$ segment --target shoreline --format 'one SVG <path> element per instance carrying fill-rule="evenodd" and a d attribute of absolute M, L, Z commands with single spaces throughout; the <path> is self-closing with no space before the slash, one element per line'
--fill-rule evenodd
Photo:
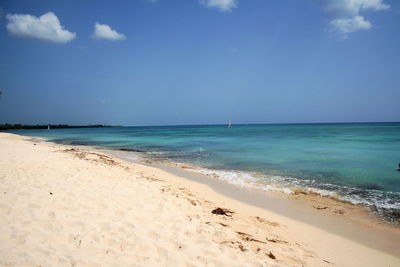
<path fill-rule="evenodd" d="M 351 210 L 360 208 L 365 211 L 357 211 L 358 214 L 367 212 L 367 215 L 363 214 L 363 220 L 371 220 L 365 217 L 371 217 L 378 218 L 378 224 L 388 224 L 392 227 L 400 227 L 400 217 L 399 209 L 387 203 L 375 203 L 369 199 L 360 199 L 358 194 L 378 194 L 376 197 L 380 198 L 381 192 L 375 193 L 374 190 L 362 192 L 352 195 L 351 191 L 357 191 L 360 189 L 347 186 L 339 186 L 335 189 L 325 189 L 324 186 L 336 186 L 331 184 L 324 184 L 314 185 L 297 183 L 300 181 L 285 181 L 285 178 L 296 180 L 297 178 L 281 176 L 269 175 L 258 172 L 222 169 L 215 169 L 198 166 L 185 162 L 180 159 L 166 157 L 155 155 L 151 152 L 142 150 L 121 148 L 117 147 L 105 147 L 88 144 L 69 144 L 62 141 L 58 142 L 49 141 L 49 142 L 63 145 L 80 146 L 84 148 L 91 147 L 95 149 L 99 149 L 125 160 L 130 160 L 130 155 L 135 155 L 133 162 L 144 164 L 156 164 L 160 167 L 174 167 L 187 170 L 191 174 L 195 173 L 207 177 L 214 179 L 219 179 L 243 188 L 258 191 L 283 193 L 283 195 L 289 195 L 294 198 L 307 200 L 314 198 L 331 199 L 333 203 L 341 204 L 335 212 L 340 215 L 343 214 L 340 206 L 352 207 Z M 326 206 L 315 206 L 316 209 L 326 209 Z M 267 178 L 267 181 L 258 180 L 261 178 Z M 398 194 L 400 193 L 386 192 L 392 194 Z M 358 219 L 353 216 L 356 221 Z"/>
<path fill-rule="evenodd" d="M 371 215 L 368 209 L 362 205 L 357 205 L 328 196 L 323 196 L 316 193 L 308 193 L 300 192 L 292 194 L 287 194 L 275 191 L 268 191 L 257 188 L 236 185 L 210 175 L 190 171 L 191 168 L 196 168 L 189 165 L 173 162 L 162 162 L 153 161 L 143 157 L 137 152 L 109 149 L 98 147 L 88 146 L 96 151 L 100 151 L 115 156 L 120 159 L 147 166 L 160 169 L 178 177 L 209 186 L 213 190 L 217 193 L 234 200 L 256 207 L 261 208 L 298 221 L 305 223 L 352 240 L 369 247 L 387 252 L 395 256 L 400 257 L 400 226 L 392 224 L 376 216 Z M 391 240 L 391 245 L 387 246 L 387 240 Z M 88 147 L 83 145 L 82 148 Z"/>
<path fill-rule="evenodd" d="M 69 145 L 53 142 L 41 137 L 28 137 L 28 140 L 33 142 L 37 141 L 52 144 L 70 147 L 77 147 L 84 150 L 99 151 L 128 162 L 162 170 L 178 177 L 208 186 L 217 193 L 234 200 L 256 207 L 314 226 L 318 228 L 354 241 L 372 248 L 387 252 L 396 257 L 400 257 L 400 227 L 385 220 L 376 215 L 372 215 L 366 206 L 344 201 L 332 196 L 326 196 L 313 192 L 306 192 L 302 189 L 296 188 L 294 194 L 287 194 L 280 191 L 270 191 L 255 187 L 240 186 L 221 179 L 214 175 L 191 171 L 190 169 L 197 169 L 197 167 L 186 164 L 163 159 L 157 160 L 142 155 L 143 151 L 138 151 L 122 149 L 107 148 L 99 146 L 85 145 Z M 390 245 L 387 244 L 387 240 L 391 240 Z"/>
<path fill-rule="evenodd" d="M 106 171 L 110 174 L 117 173 L 127 179 L 114 181 L 114 189 L 120 191 L 135 188 L 127 186 L 131 184 L 143 183 L 142 191 L 160 189 L 146 196 L 158 197 L 156 203 L 165 204 L 172 212 L 182 205 L 186 206 L 184 212 L 173 213 L 178 217 L 184 215 L 188 216 L 192 219 L 180 225 L 179 231 L 192 232 L 186 228 L 194 224 L 193 219 L 201 224 L 199 229 L 201 233 L 210 232 L 206 237 L 209 244 L 220 250 L 221 257 L 228 262 L 229 257 L 223 258 L 224 253 L 229 254 L 231 250 L 240 257 L 239 262 L 243 263 L 251 259 L 267 263 L 287 265 L 300 264 L 315 266 L 333 265 L 342 266 L 353 266 L 363 262 L 366 266 L 400 264 L 400 251 L 394 252 L 386 249 L 386 253 L 370 248 L 327 231 L 266 209 L 261 208 L 224 195 L 207 184 L 196 181 L 170 173 L 156 167 L 127 162 L 110 155 L 102 152 L 94 153 L 88 148 L 55 144 L 45 144 L 23 141 L 25 137 L 1 133 L 0 138 L 1 143 L 6 146 L 8 155 L 14 159 L 14 164 L 18 164 L 19 156 L 24 156 L 21 151 L 37 155 L 35 151 L 40 150 L 41 155 L 47 160 L 44 164 L 48 163 L 45 167 L 59 175 L 58 188 L 65 186 L 72 190 L 66 183 L 68 174 L 83 179 L 81 172 L 88 174 L 95 171 L 99 180 L 89 179 L 92 185 L 105 181 L 100 170 Z M 63 162 L 68 162 L 70 168 L 66 170 L 52 170 L 52 165 L 54 158 L 59 158 L 61 166 Z M 1 165 L 17 178 L 21 176 L 10 163 L 11 159 L 3 157 L 2 161 L 8 164 Z M 232 216 L 215 215 L 209 212 L 217 207 L 233 211 Z M 115 205 L 123 205 L 120 195 L 113 191 L 113 195 L 106 195 L 111 199 L 115 198 Z M 39 179 L 49 179 L 44 171 L 35 170 L 41 173 Z M 151 205 L 146 198 L 138 197 L 144 202 L 140 205 Z M 153 220 L 146 212 L 142 220 Z M 92 201 L 104 202 L 111 206 L 106 200 L 96 198 Z M 384 236 L 383 242 L 395 242 L 400 240 L 396 239 L 391 241 Z M 2 245 L 1 255 L 6 256 L 7 252 Z M 275 260 L 268 256 L 269 252 L 277 256 Z M 161 201 L 164 197 L 166 201 L 173 200 L 169 205 Z M 201 245 L 189 242 L 194 249 Z M 214 256 L 208 252 L 201 256 L 208 255 L 210 259 Z M 154 238 L 149 238 L 148 242 L 152 244 Z M 151 227 L 142 223 L 142 228 Z M 189 240 L 193 237 L 189 235 L 184 237 Z M 119 185 L 126 182 L 125 188 Z M 395 258 L 387 253 L 396 254 Z M 8 233 L 10 229 L 1 229 Z M 165 235 L 174 234 L 165 231 Z M 128 194 L 129 198 L 136 196 Z M 169 224 L 165 220 L 161 223 Z M 193 236 L 199 232 L 194 231 Z M 65 195 L 65 200 L 70 199 Z M 18 225 L 23 228 L 28 226 Z M 84 185 L 82 189 L 88 189 Z M 81 166 L 76 169 L 75 165 Z M 155 227 L 161 231 L 165 230 Z M 7 175 L 2 178 L 7 179 Z"/>
<path fill-rule="evenodd" d="M 333 191 L 328 194 L 321 193 L 320 190 L 314 188 L 315 190 L 292 186 L 275 184 L 276 187 L 265 189 L 257 185 L 234 183 L 221 177 L 218 172 L 242 172 L 236 171 L 209 169 L 175 161 L 170 160 L 167 158 L 153 158 L 147 155 L 143 156 L 146 151 L 141 151 L 130 149 L 108 148 L 99 146 L 85 145 L 79 145 L 77 147 L 88 148 L 110 154 L 124 160 L 131 162 L 145 165 L 160 168 L 171 173 L 197 181 L 204 183 L 210 186 L 213 184 L 208 181 L 220 180 L 222 185 L 224 184 L 239 188 L 244 191 L 257 192 L 264 194 L 274 194 L 280 197 L 299 200 L 305 202 L 314 202 L 319 200 L 329 206 L 312 206 L 318 210 L 323 210 L 335 208 L 332 212 L 339 215 L 343 215 L 346 210 L 356 211 L 357 216 L 353 216 L 353 220 L 365 224 L 371 224 L 391 228 L 400 229 L 400 224 L 391 221 L 379 214 L 372 214 L 372 209 L 364 204 L 355 204 L 350 201 L 342 199 Z M 363 218 L 356 218 L 360 216 L 361 214 Z M 200 177 L 206 180 L 198 179 Z M 203 172 L 205 170 L 208 172 Z"/>
<path fill-rule="evenodd" d="M 400 227 L 400 192 L 391 192 L 392 188 L 385 189 L 379 189 L 381 185 L 377 185 L 368 182 L 370 178 L 366 177 L 364 182 L 359 182 L 359 187 L 351 183 L 353 182 L 343 183 L 347 178 L 341 177 L 333 171 L 329 172 L 327 177 L 319 177 L 318 171 L 315 173 L 316 177 L 312 176 L 308 177 L 307 174 L 293 172 L 283 169 L 267 168 L 263 171 L 255 166 L 253 170 L 247 168 L 241 169 L 234 166 L 227 165 L 227 169 L 221 168 L 218 164 L 214 167 L 213 163 L 206 159 L 202 160 L 202 156 L 196 154 L 209 150 L 201 148 L 197 151 L 196 150 L 182 151 L 177 150 L 176 153 L 160 148 L 160 152 L 141 148 L 137 149 L 134 144 L 132 149 L 124 144 L 114 145 L 106 141 L 104 145 L 100 139 L 98 143 L 82 136 L 82 140 L 74 141 L 74 137 L 65 136 L 64 139 L 62 135 L 57 140 L 49 141 L 63 145 L 74 145 L 86 147 L 92 146 L 106 149 L 112 151 L 131 152 L 147 161 L 179 166 L 188 170 L 223 180 L 236 185 L 254 188 L 269 192 L 270 191 L 282 192 L 286 194 L 291 194 L 298 198 L 304 196 L 321 195 L 319 196 L 335 199 L 343 203 L 349 203 L 354 206 L 363 206 L 373 217 L 377 217 L 390 224 Z M 328 182 L 336 178 L 343 181 L 336 183 Z M 316 206 L 316 209 L 325 209 L 325 206 Z M 391 177 L 392 173 L 388 173 L 389 177 L 397 179 L 397 176 Z M 338 209 L 337 214 L 342 214 L 342 210 Z M 200 157 L 200 162 L 195 160 Z M 242 161 L 239 157 L 238 162 Z"/>

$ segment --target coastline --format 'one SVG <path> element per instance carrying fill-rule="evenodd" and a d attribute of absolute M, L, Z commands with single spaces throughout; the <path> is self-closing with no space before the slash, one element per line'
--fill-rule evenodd
<path fill-rule="evenodd" d="M 1 168 L 5 171 L 1 178 L 7 182 L 1 185 L 8 193 L 1 195 L 4 199 L 1 211 L 2 224 L 1 257 L 0 264 L 26 263 L 30 259 L 39 264 L 46 253 L 55 264 L 61 260 L 86 264 L 96 259 L 87 257 L 83 262 L 83 254 L 95 257 L 103 264 L 110 264 L 115 260 L 123 264 L 130 260 L 139 261 L 139 265 L 166 264 L 196 262 L 201 265 L 208 263 L 228 265 L 253 264 L 325 266 L 392 266 L 400 263 L 400 251 L 390 251 L 382 252 L 312 225 L 282 215 L 270 210 L 246 203 L 225 195 L 206 184 L 191 180 L 159 168 L 125 161 L 101 152 L 93 152 L 89 149 L 53 144 L 41 144 L 22 140 L 26 137 L 1 133 L 0 140 L 2 145 Z M 128 240 L 115 238 L 122 232 L 122 226 L 114 228 L 123 218 L 147 233 L 146 239 L 139 235 L 139 230 L 123 228 L 125 233 L 136 234 L 134 239 L 141 240 L 141 244 L 131 244 L 130 249 L 137 250 L 135 256 L 127 254 Z M 95 230 L 98 240 L 102 234 L 111 238 L 101 246 L 94 239 L 80 233 Z M 211 214 L 216 208 L 229 209 L 228 216 Z M 42 230 L 36 238 L 31 238 L 35 223 Z M 47 195 L 38 197 L 25 190 L 30 189 Z M 21 217 L 30 215 L 31 223 L 27 220 L 16 223 Z M 129 208 L 140 215 L 125 214 Z M 71 221 L 64 215 L 68 211 L 75 221 Z M 52 199 L 58 195 L 63 195 L 56 204 Z M 49 194 L 46 185 L 55 184 Z M 62 210 L 72 203 L 75 209 Z M 50 222 L 54 220 L 53 212 L 58 221 L 56 226 Z M 65 233 L 52 237 L 57 230 Z M 130 202 L 133 197 L 137 201 L 132 207 Z M 122 212 L 120 206 L 126 209 L 124 214 L 116 212 Z M 105 252 L 100 256 L 95 256 L 100 251 Z M 67 187 L 69 195 L 62 191 Z M 180 256 L 184 262 L 176 262 Z M 114 215 L 105 216 L 103 211 Z M 112 185 L 112 191 L 105 185 Z M 13 205 L 17 202 L 27 205 Z M 67 239 L 67 245 L 60 245 Z M 22 192 L 19 187 L 27 187 Z M 98 213 L 89 213 L 94 209 Z M 51 173 L 57 178 L 49 177 Z"/>
<path fill-rule="evenodd" d="M 324 196 L 314 192 L 307 192 L 297 188 L 293 194 L 287 194 L 280 191 L 268 191 L 255 187 L 240 186 L 221 179 L 216 175 L 210 174 L 206 174 L 190 171 L 198 168 L 185 164 L 168 161 L 164 161 L 158 162 L 142 157 L 139 152 L 129 152 L 117 150 L 107 149 L 100 147 L 89 147 L 95 151 L 100 151 L 115 156 L 120 159 L 160 169 L 180 178 L 207 185 L 217 193 L 229 198 L 252 206 L 261 208 L 292 219 L 308 224 L 328 232 L 347 238 L 372 248 L 384 251 L 398 257 L 400 256 L 400 227 L 390 223 L 377 216 L 371 215 L 370 211 L 363 205 L 356 205 L 331 196 Z M 80 146 L 84 149 L 86 146 Z"/>
<path fill-rule="evenodd" d="M 236 175 L 237 171 L 233 172 L 209 169 L 175 161 L 167 158 L 153 158 L 152 156 L 144 155 L 145 151 L 132 150 L 128 149 L 115 149 L 98 146 L 78 145 L 84 149 L 92 149 L 95 151 L 101 151 L 127 161 L 153 167 L 159 168 L 176 175 L 206 184 L 223 193 L 222 188 L 229 186 L 241 192 L 249 192 L 252 194 L 275 195 L 279 198 L 295 199 L 297 203 L 300 201 L 321 212 L 326 211 L 338 215 L 343 215 L 360 224 L 372 225 L 386 228 L 399 229 L 399 224 L 388 220 L 378 214 L 373 214 L 369 207 L 363 204 L 355 204 L 351 201 L 342 199 L 333 192 L 321 192 L 317 189 L 313 190 L 307 189 L 300 187 L 278 184 L 275 186 L 270 186 L 266 189 L 257 185 L 233 182 L 220 176 L 220 172 Z M 225 195 L 232 196 L 228 191 Z M 314 204 L 318 201 L 320 205 Z M 289 214 L 283 214 L 288 216 Z"/>
<path fill-rule="evenodd" d="M 315 193 L 325 197 L 335 198 L 343 202 L 364 206 L 371 214 L 392 224 L 400 226 L 400 190 L 398 182 L 398 171 L 391 168 L 398 163 L 393 162 L 400 150 L 393 134 L 400 129 L 400 124 L 388 127 L 367 124 L 326 126 L 301 126 L 288 124 L 283 126 L 254 125 L 235 127 L 233 131 L 220 126 L 138 127 L 94 129 L 13 132 L 29 136 L 39 136 L 57 144 L 90 146 L 126 152 L 132 152 L 146 160 L 164 163 L 183 164 L 192 172 L 201 173 L 214 178 L 224 180 L 236 185 L 269 191 L 282 192 L 286 194 L 310 196 Z M 314 134 L 321 138 L 313 138 Z M 348 134 L 354 137 L 349 139 Z"/>
<path fill-rule="evenodd" d="M 259 189 L 239 187 L 225 182 L 201 175 L 191 174 L 184 170 L 177 170 L 176 167 L 168 167 L 161 165 L 154 166 L 179 177 L 207 185 L 217 193 L 229 198 L 246 204 L 273 212 L 280 215 L 318 228 L 323 230 L 349 239 L 372 248 L 384 251 L 398 257 L 400 256 L 400 227 L 389 224 L 370 214 L 363 206 L 344 202 L 330 197 L 325 197 L 315 194 L 306 194 L 300 193 L 292 195 L 288 195 L 280 192 L 267 192 Z"/>

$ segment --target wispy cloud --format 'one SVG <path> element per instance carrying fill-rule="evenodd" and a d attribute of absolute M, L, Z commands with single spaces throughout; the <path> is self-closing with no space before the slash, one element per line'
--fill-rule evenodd
<path fill-rule="evenodd" d="M 356 17 L 348 18 L 343 18 L 335 19 L 330 21 L 331 26 L 338 31 L 346 38 L 349 33 L 354 32 L 360 30 L 369 30 L 372 26 L 372 24 L 361 16 L 354 16 Z"/>
<path fill-rule="evenodd" d="M 6 27 L 9 33 L 15 36 L 32 38 L 59 43 L 66 43 L 72 40 L 76 37 L 76 34 L 67 30 L 62 27 L 58 18 L 54 13 L 49 12 L 39 17 L 27 14 L 8 14 L 6 17 L 8 21 Z"/>
<path fill-rule="evenodd" d="M 384 3 L 383 0 L 329 0 L 327 5 L 326 8 L 328 11 L 346 13 L 352 15 L 358 15 L 360 12 L 368 10 L 380 11 L 381 10 L 386 10 L 390 8 L 390 6 Z"/>
<path fill-rule="evenodd" d="M 96 39 L 100 39 L 113 40 L 113 41 L 118 40 L 125 40 L 126 38 L 126 36 L 117 32 L 118 31 L 113 30 L 109 25 L 105 24 L 101 24 L 96 22 L 95 25 L 94 30 L 94 34 L 93 32 L 92 37 Z"/>
<path fill-rule="evenodd" d="M 325 11 L 333 15 L 334 17 L 330 22 L 333 31 L 337 32 L 342 38 L 348 38 L 348 34 L 356 31 L 363 30 L 368 30 L 373 27 L 372 23 L 364 18 L 365 17 L 360 14 L 365 11 L 378 11 L 387 10 L 391 7 L 389 5 L 384 3 L 383 0 L 330 0 L 326 2 Z"/>
<path fill-rule="evenodd" d="M 237 7 L 237 1 L 235 0 L 200 0 L 200 3 L 206 7 L 211 8 L 216 8 L 223 12 L 226 12 L 232 10 L 232 9 Z"/>

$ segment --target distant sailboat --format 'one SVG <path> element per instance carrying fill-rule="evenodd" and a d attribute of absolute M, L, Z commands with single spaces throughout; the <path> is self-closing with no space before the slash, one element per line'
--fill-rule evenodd
<path fill-rule="evenodd" d="M 229 121 L 228 128 L 232 128 L 231 121 Z"/>
<path fill-rule="evenodd" d="M 48 130 L 50 130 L 50 125 L 48 125 Z"/>

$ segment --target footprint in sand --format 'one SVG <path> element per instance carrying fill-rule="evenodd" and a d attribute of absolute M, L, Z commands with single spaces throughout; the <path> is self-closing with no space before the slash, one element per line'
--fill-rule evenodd
<path fill-rule="evenodd" d="M 70 243 L 71 243 L 77 248 L 81 246 L 82 242 L 81 236 L 79 235 L 70 235 L 68 240 L 69 242 Z"/>
<path fill-rule="evenodd" d="M 258 220 L 258 222 L 266 224 L 274 227 L 281 226 L 280 224 L 272 221 L 270 221 L 261 217 L 257 216 L 256 217 L 252 217 L 256 219 L 257 222 Z"/>

